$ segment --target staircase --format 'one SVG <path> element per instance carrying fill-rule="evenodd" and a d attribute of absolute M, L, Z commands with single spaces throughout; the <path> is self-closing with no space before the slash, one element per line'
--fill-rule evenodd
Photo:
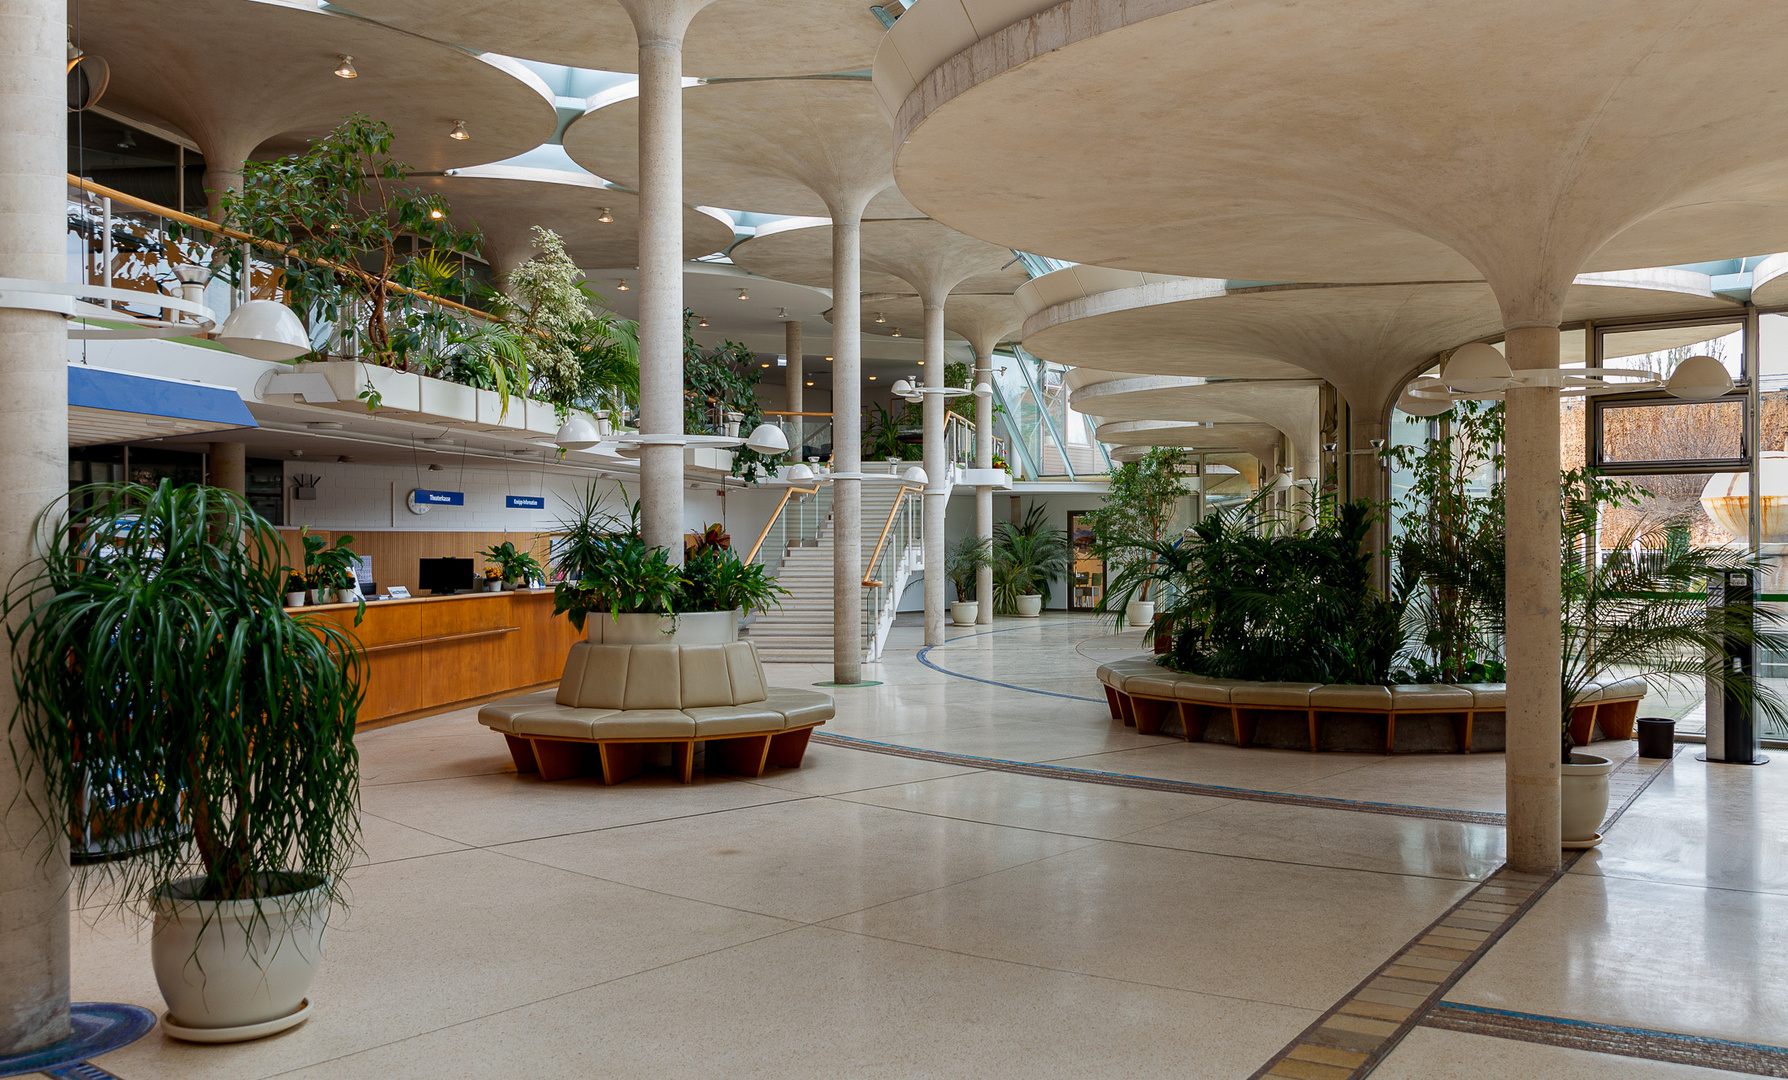
<path fill-rule="evenodd" d="M 748 627 L 746 637 L 756 644 L 760 657 L 767 662 L 829 663 L 833 660 L 834 566 L 833 522 L 829 514 L 813 538 L 791 537 L 779 552 L 760 552 L 761 559 L 772 564 L 778 582 L 791 593 L 782 599 L 781 607 L 759 615 Z M 897 482 L 870 480 L 861 485 L 862 557 L 865 573 L 901 489 Z M 872 605 L 866 602 L 858 639 L 871 646 Z M 884 585 L 886 592 L 905 584 L 901 582 Z"/>

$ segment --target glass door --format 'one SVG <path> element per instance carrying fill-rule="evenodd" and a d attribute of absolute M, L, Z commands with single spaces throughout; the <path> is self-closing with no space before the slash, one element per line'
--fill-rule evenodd
<path fill-rule="evenodd" d="M 1071 584 L 1069 607 L 1076 610 L 1095 610 L 1102 599 L 1105 583 L 1105 570 L 1103 562 L 1093 554 L 1093 533 L 1090 525 L 1082 522 L 1083 511 L 1071 511 L 1068 515 L 1068 528 L 1071 545 L 1071 563 L 1070 570 Z"/>

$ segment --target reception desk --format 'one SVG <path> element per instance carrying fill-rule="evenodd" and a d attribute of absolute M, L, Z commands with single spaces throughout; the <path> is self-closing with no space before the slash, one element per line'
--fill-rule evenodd
<path fill-rule="evenodd" d="M 360 625 L 354 626 L 355 604 L 328 604 L 288 610 L 330 621 L 355 636 L 364 652 L 366 693 L 356 726 L 363 731 L 558 683 L 570 645 L 583 637 L 564 616 L 553 617 L 553 591 L 544 589 L 368 602 Z"/>

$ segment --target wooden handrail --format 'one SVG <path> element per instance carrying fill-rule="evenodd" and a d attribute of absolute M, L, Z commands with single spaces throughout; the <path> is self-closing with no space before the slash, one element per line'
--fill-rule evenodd
<path fill-rule="evenodd" d="M 371 282 L 375 278 L 359 268 L 326 261 L 304 260 L 292 253 L 288 246 L 220 225 L 207 219 L 184 213 L 85 179 L 71 173 L 66 175 L 70 186 L 149 212 L 176 222 L 279 253 L 282 257 L 311 261 L 315 264 Z M 458 310 L 489 320 L 492 316 L 469 306 L 389 281 L 386 287 L 391 291 L 413 296 L 444 307 Z"/>
<path fill-rule="evenodd" d="M 863 587 L 877 587 L 883 583 L 871 577 L 894 521 L 907 496 L 922 493 L 921 488 L 911 486 L 903 482 L 879 537 L 878 542 L 870 559 L 865 565 L 865 573 L 862 583 Z"/>
<path fill-rule="evenodd" d="M 754 563 L 759 550 L 782 513 L 790 497 L 796 493 L 816 494 L 819 489 L 817 484 L 812 488 L 799 488 L 791 487 L 784 491 L 781 501 L 761 533 L 744 562 L 748 565 Z"/>

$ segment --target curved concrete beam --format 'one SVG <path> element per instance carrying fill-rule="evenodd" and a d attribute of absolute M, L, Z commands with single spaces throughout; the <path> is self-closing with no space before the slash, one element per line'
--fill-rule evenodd
<path fill-rule="evenodd" d="M 715 83 L 686 87 L 683 91 L 684 198 L 693 203 L 752 212 L 820 217 L 853 205 L 866 218 L 922 217 L 893 187 L 892 156 L 885 125 L 876 114 L 871 86 L 860 77 Z M 622 186 L 635 187 L 638 175 L 638 99 L 628 98 L 594 108 L 572 123 L 561 138 L 568 154 L 583 167 Z"/>
<path fill-rule="evenodd" d="M 412 0 L 350 0 L 354 12 L 418 34 L 467 47 L 556 64 L 618 72 L 637 72 L 638 42 L 631 19 L 615 0 Z M 778 0 L 773 11 L 751 0 L 720 0 L 694 17 L 684 44 L 684 70 L 705 77 L 756 77 L 809 75 L 867 68 L 884 30 L 867 5 L 853 0 Z"/>
<path fill-rule="evenodd" d="M 1788 304 L 1788 253 L 1778 253 L 1765 258 L 1752 271 L 1751 301 L 1758 306 L 1772 306 Z"/>
<path fill-rule="evenodd" d="M 1269 424 L 1293 442 L 1298 477 L 1317 477 L 1320 467 L 1321 383 L 1313 380 L 1260 381 L 1238 380 L 1211 382 L 1163 376 L 1120 376 L 1084 383 L 1071 391 L 1070 404 L 1076 411 L 1098 417 L 1103 422 L 1146 421 L 1199 421 L 1220 423 L 1252 422 Z"/>
<path fill-rule="evenodd" d="M 349 113 L 362 112 L 393 125 L 393 156 L 424 172 L 460 168 L 503 159 L 536 147 L 551 137 L 557 122 L 549 89 L 525 67 L 503 58 L 486 59 L 362 20 L 291 5 L 223 0 L 199 0 L 171 5 L 122 0 L 83 0 L 82 41 L 88 52 L 105 58 L 113 71 L 104 107 L 183 132 L 199 146 L 209 168 L 233 174 L 248 157 L 294 151 L 338 125 Z M 353 56 L 359 77 L 343 80 L 332 72 L 342 54 Z M 470 139 L 449 139 L 455 121 L 464 121 Z"/>

